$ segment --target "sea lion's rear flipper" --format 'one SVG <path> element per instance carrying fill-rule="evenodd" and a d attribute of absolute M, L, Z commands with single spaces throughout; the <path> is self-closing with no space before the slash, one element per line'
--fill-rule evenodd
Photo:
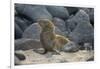
<path fill-rule="evenodd" d="M 62 54 L 56 49 L 53 49 L 54 53 L 60 55 Z"/>

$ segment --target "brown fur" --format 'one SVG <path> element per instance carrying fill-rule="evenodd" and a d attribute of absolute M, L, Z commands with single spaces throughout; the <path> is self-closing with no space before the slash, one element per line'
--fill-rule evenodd
<path fill-rule="evenodd" d="M 54 29 L 55 31 L 55 26 L 54 25 L 50 20 L 46 19 L 40 19 L 42 20 L 38 20 L 38 22 L 42 30 L 40 34 L 40 39 L 41 43 L 45 50 L 44 54 L 45 53 L 48 51 L 53 51 L 57 53 L 59 53 L 59 52 L 63 46 L 67 43 L 68 43 L 69 40 L 65 37 L 60 35 L 55 34 Z"/>

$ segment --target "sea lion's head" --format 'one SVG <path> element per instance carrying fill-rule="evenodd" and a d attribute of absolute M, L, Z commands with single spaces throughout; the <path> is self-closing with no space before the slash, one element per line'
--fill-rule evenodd
<path fill-rule="evenodd" d="M 47 31 L 53 31 L 54 29 L 54 25 L 52 21 L 48 19 L 39 19 L 38 22 L 40 26 L 42 29 L 42 30 Z"/>

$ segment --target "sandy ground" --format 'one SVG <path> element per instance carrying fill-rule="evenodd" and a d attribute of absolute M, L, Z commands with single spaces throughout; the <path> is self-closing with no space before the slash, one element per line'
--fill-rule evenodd
<path fill-rule="evenodd" d="M 22 65 L 26 64 L 24 65 L 29 64 L 39 64 L 52 63 L 58 63 L 71 62 L 77 62 L 84 61 L 88 60 L 88 59 L 93 57 L 94 56 L 94 52 L 92 51 L 81 50 L 77 52 L 71 53 L 61 52 L 61 55 L 55 55 L 57 54 L 52 55 L 51 53 L 48 53 L 44 55 L 37 53 L 32 50 L 28 50 L 24 51 L 16 51 L 22 53 L 26 56 L 26 59 L 22 61 L 20 61 L 20 65 Z"/>

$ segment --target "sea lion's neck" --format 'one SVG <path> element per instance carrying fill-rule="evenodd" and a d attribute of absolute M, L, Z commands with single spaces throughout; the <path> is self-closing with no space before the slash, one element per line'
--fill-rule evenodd
<path fill-rule="evenodd" d="M 55 39 L 56 36 L 54 31 L 42 31 L 42 35 L 44 35 L 51 39 Z"/>

